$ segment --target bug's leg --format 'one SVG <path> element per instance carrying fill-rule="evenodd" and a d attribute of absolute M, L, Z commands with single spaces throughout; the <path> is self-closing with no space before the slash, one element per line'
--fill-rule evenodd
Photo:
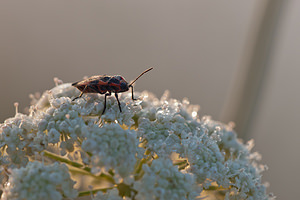
<path fill-rule="evenodd" d="M 120 112 L 122 112 L 119 100 L 118 98 L 118 94 L 116 93 L 115 92 L 115 96 L 117 100 Z"/>
<path fill-rule="evenodd" d="M 132 94 L 132 98 L 133 102 L 135 100 L 138 100 L 134 98 L 133 86 L 132 85 L 128 86 L 131 87 Z"/>
<path fill-rule="evenodd" d="M 74 98 L 72 101 L 74 101 L 74 100 L 79 98 L 82 97 L 82 96 L 84 92 L 88 86 L 87 84 L 79 96 Z"/>
<path fill-rule="evenodd" d="M 105 95 L 104 108 L 102 114 L 103 115 L 106 109 L 106 100 L 107 96 L 110 96 L 111 95 L 110 91 L 109 93 L 106 93 Z"/>

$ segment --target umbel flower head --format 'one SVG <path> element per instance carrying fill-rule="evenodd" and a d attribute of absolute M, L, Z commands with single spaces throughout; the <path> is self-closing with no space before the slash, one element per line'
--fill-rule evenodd
<path fill-rule="evenodd" d="M 2 195 L 1 199 L 6 200 L 31 199 L 46 199 L 53 200 L 62 199 L 62 195 L 67 196 L 65 197 L 73 198 L 77 196 L 77 190 L 73 189 L 74 181 L 71 180 L 69 175 L 67 166 L 64 164 L 53 163 L 55 164 L 45 165 L 40 162 L 29 162 L 26 167 L 17 168 L 11 169 L 11 174 Z"/>
<path fill-rule="evenodd" d="M 80 199 L 83 195 L 88 199 L 134 199 L 138 200 L 165 199 L 212 199 L 216 197 L 220 199 L 234 200 L 238 199 L 261 200 L 274 199 L 272 195 L 266 193 L 266 187 L 261 181 L 261 175 L 266 167 L 257 163 L 260 158 L 258 152 L 251 153 L 253 141 L 243 144 L 237 137 L 231 126 L 214 121 L 208 117 L 199 118 L 198 113 L 199 106 L 191 105 L 187 99 L 180 101 L 170 98 L 168 91 L 159 99 L 149 92 L 135 93 L 138 100 L 132 101 L 130 93 L 122 93 L 119 97 L 122 113 L 115 98 L 107 98 L 106 109 L 103 115 L 104 97 L 98 94 L 86 94 L 72 102 L 73 98 L 79 95 L 79 91 L 70 84 L 63 84 L 57 80 L 57 86 L 38 97 L 31 95 L 32 101 L 28 115 L 16 112 L 15 117 L 7 119 L 0 127 L 1 172 L 0 177 L 2 199 Z"/>

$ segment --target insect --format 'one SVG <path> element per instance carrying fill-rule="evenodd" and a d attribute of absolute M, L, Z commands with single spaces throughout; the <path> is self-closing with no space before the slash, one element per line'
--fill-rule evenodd
<path fill-rule="evenodd" d="M 96 93 L 105 94 L 104 108 L 102 112 L 102 114 L 104 114 L 106 107 L 106 100 L 107 96 L 111 96 L 112 91 L 113 92 L 115 93 L 115 97 L 117 100 L 120 112 L 122 112 L 122 111 L 118 97 L 118 93 L 125 92 L 129 90 L 129 88 L 131 88 L 132 94 L 132 100 L 137 100 L 134 98 L 133 87 L 133 83 L 138 79 L 144 74 L 153 69 L 152 67 L 143 72 L 134 80 L 129 84 L 126 81 L 122 76 L 118 75 L 111 76 L 105 75 L 100 75 L 92 76 L 84 80 L 73 83 L 71 85 L 75 87 L 81 91 L 81 94 L 77 97 L 72 100 L 73 101 L 78 98 L 83 97 L 81 96 L 85 93 Z"/>

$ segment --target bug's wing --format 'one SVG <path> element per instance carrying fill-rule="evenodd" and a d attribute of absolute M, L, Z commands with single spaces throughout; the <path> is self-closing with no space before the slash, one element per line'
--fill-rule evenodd
<path fill-rule="evenodd" d="M 71 85 L 75 87 L 84 85 L 85 87 L 85 85 L 98 84 L 100 80 L 102 82 L 104 81 L 102 81 L 105 77 L 109 77 L 105 75 L 96 75 L 91 77 L 90 77 L 86 79 L 72 83 L 73 84 Z"/>

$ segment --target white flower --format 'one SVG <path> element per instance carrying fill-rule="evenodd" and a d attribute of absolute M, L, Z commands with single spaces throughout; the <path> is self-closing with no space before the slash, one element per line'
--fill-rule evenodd
<path fill-rule="evenodd" d="M 221 185 L 225 187 L 233 186 L 226 195 L 226 199 L 273 199 L 273 197 L 269 196 L 265 193 L 267 188 L 261 183 L 261 172 L 265 170 L 265 167 L 257 164 L 256 161 L 260 156 L 256 153 L 250 153 L 250 151 L 253 146 L 253 141 L 249 141 L 249 142 L 246 146 L 238 139 L 236 134 L 229 125 L 226 125 L 212 120 L 208 117 L 204 117 L 201 122 L 202 126 L 206 128 L 209 135 L 215 134 L 221 138 L 216 141 L 222 151 L 229 152 L 226 159 L 223 162 L 223 166 L 225 166 L 225 170 L 226 171 L 222 170 L 222 176 L 216 177 L 215 181 L 216 181 Z"/>
<path fill-rule="evenodd" d="M 58 143 L 60 139 L 60 132 L 58 132 L 55 128 L 51 128 L 49 132 L 48 133 L 48 142 L 50 143 L 54 143 L 52 144 L 57 143 Z"/>
<path fill-rule="evenodd" d="M 133 118 L 136 112 L 137 112 L 142 109 L 141 108 L 137 103 L 132 101 L 131 96 L 125 94 L 121 94 L 120 96 L 119 94 L 119 99 L 122 111 L 123 112 L 120 112 L 119 107 L 117 101 L 114 97 L 112 98 L 108 98 L 107 100 L 106 109 L 105 113 L 101 116 L 102 119 L 108 122 L 112 122 L 116 121 L 120 124 L 123 125 L 123 124 L 129 127 L 130 127 L 135 123 Z M 94 110 L 92 113 L 94 114 L 101 115 L 103 110 L 104 106 L 102 103 L 104 99 L 103 97 L 100 97 L 101 103 L 96 101 L 98 108 L 100 104 L 101 105 L 101 109 Z"/>
<path fill-rule="evenodd" d="M 226 182 L 224 183 L 225 174 L 225 170 L 224 161 L 225 159 L 223 155 L 219 150 L 219 148 L 215 141 L 210 139 L 207 134 L 200 132 L 202 131 L 198 131 L 194 134 L 190 134 L 190 136 L 182 141 L 185 148 L 184 152 L 185 152 L 182 156 L 187 158 L 190 165 L 189 171 L 197 176 L 197 183 L 203 183 L 205 188 L 210 185 L 211 181 L 217 181 L 221 182 L 223 186 L 226 184 L 228 185 L 229 180 L 225 180 Z"/>
<path fill-rule="evenodd" d="M 3 191 L 2 198 L 4 200 L 17 200 L 21 199 L 32 200 L 38 200 L 45 199 L 54 200 L 58 200 L 62 199 L 63 195 L 69 198 L 75 198 L 77 195 L 77 191 L 72 188 L 75 182 L 71 180 L 68 172 L 68 168 L 63 164 L 61 165 L 57 163 L 50 165 L 45 165 L 39 162 L 29 162 L 26 167 L 18 169 L 13 169 L 10 174 L 9 179 Z"/>
<path fill-rule="evenodd" d="M 45 149 L 46 145 L 42 147 L 41 145 L 47 143 L 46 139 L 41 137 L 39 141 L 35 139 L 37 137 L 38 129 L 38 123 L 39 119 L 36 119 L 32 116 L 28 116 L 20 113 L 16 113 L 15 117 L 7 119 L 4 123 L 0 125 L 0 143 L 2 148 L 6 147 L 6 152 L 12 164 L 20 166 L 25 166 L 29 159 L 24 155 L 31 155 L 33 151 L 40 149 Z"/>
<path fill-rule="evenodd" d="M 92 155 L 91 159 L 93 168 L 97 171 L 96 169 L 99 168 L 106 173 L 109 169 L 114 169 L 116 173 L 122 177 L 126 177 L 133 171 L 136 160 L 137 147 L 138 143 L 137 137 L 135 131 L 127 129 L 127 130 L 122 129 L 119 124 L 112 123 L 108 123 L 103 125 L 102 127 L 94 126 L 90 127 L 89 133 L 87 131 L 86 138 L 82 144 L 82 149 L 87 152 L 90 152 Z"/>
<path fill-rule="evenodd" d="M 158 199 L 162 200 L 177 199 L 194 199 L 198 195 L 200 191 L 197 191 L 197 187 L 194 179 L 192 175 L 188 173 L 184 173 L 178 170 L 178 167 L 174 166 L 173 165 L 171 160 L 167 158 L 158 158 L 152 162 L 151 166 L 143 165 L 143 169 L 145 173 L 141 180 L 134 182 L 134 189 L 138 192 L 134 199 L 141 200 L 147 200 Z"/>
<path fill-rule="evenodd" d="M 60 151 L 61 155 L 65 155 L 68 152 L 73 152 L 75 146 L 80 140 L 84 138 L 84 134 L 81 132 L 82 128 L 87 126 L 84 119 L 79 115 L 88 111 L 85 106 L 81 107 L 71 101 L 71 99 L 67 97 L 58 97 L 60 98 L 49 99 L 50 103 L 48 108 L 44 107 L 40 110 L 38 110 L 36 116 L 38 116 L 40 120 L 38 124 L 38 130 L 48 136 L 46 137 L 48 142 L 54 144 L 61 142 L 60 147 Z M 62 137 L 65 141 L 60 141 Z"/>
<path fill-rule="evenodd" d="M 138 130 L 139 136 L 146 140 L 145 147 L 160 156 L 169 155 L 173 152 L 179 153 L 183 153 L 183 148 L 181 144 L 181 138 L 185 138 L 187 134 L 195 130 L 194 123 L 195 123 L 190 116 L 187 120 L 186 111 L 181 103 L 177 101 L 173 100 L 168 101 L 165 99 L 160 103 L 162 104 L 157 104 L 155 116 L 151 115 L 151 119 L 144 117 L 139 117 L 139 123 Z"/>

